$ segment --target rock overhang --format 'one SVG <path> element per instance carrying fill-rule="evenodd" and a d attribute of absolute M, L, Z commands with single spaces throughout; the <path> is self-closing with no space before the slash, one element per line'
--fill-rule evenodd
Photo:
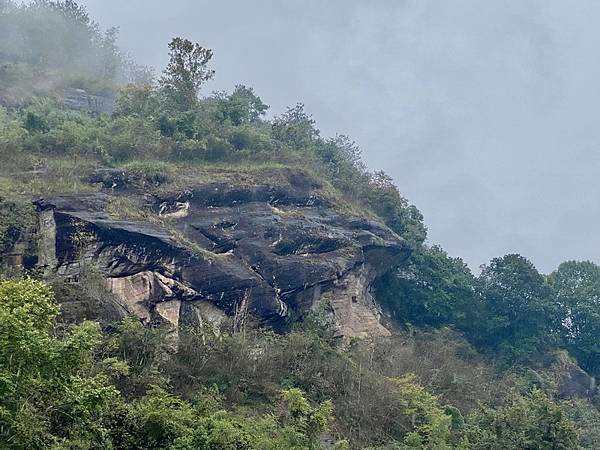
<path fill-rule="evenodd" d="M 54 240 L 55 258 L 45 258 L 47 269 L 59 274 L 76 278 L 78 269 L 85 262 L 105 275 L 109 288 L 121 296 L 125 309 L 149 322 L 164 321 L 180 327 L 182 320 L 172 320 L 177 310 L 188 319 L 197 316 L 194 322 L 202 321 L 200 310 L 215 307 L 228 316 L 240 315 L 240 310 L 277 329 L 284 329 L 291 309 L 296 310 L 296 318 L 327 302 L 331 325 L 341 334 L 376 335 L 386 334 L 378 321 L 379 309 L 370 292 L 370 287 L 374 279 L 405 260 L 411 251 L 403 239 L 377 220 L 339 213 L 330 199 L 319 193 L 320 185 L 302 173 L 289 172 L 285 184 L 214 182 L 198 183 L 168 192 L 145 192 L 141 190 L 106 188 L 101 192 L 70 194 L 37 201 L 38 210 L 46 215 L 46 234 Z M 107 213 L 107 206 L 112 198 L 138 196 L 156 220 L 149 221 L 116 219 Z M 73 237 L 82 230 L 88 233 L 82 241 Z M 127 179 L 128 175 L 118 170 L 119 180 Z M 48 213 L 54 222 L 48 226 Z"/>

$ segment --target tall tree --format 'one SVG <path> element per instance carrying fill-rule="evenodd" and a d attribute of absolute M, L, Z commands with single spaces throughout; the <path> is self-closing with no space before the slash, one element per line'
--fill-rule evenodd
<path fill-rule="evenodd" d="M 389 175 L 382 171 L 377 171 L 371 174 L 367 193 L 368 203 L 372 208 L 385 222 L 391 229 L 406 239 L 413 249 L 417 249 L 424 241 L 427 235 L 427 230 L 423 222 L 423 217 L 419 210 L 413 205 L 410 205 L 406 199 L 401 195 L 393 180 Z"/>
<path fill-rule="evenodd" d="M 389 274 L 381 279 L 377 286 L 380 298 L 390 309 L 393 315 L 398 319 L 404 322 L 409 322 L 419 326 L 432 326 L 455 325 L 460 328 L 465 324 L 466 311 L 473 304 L 474 288 L 475 281 L 472 273 L 462 259 L 450 257 L 440 246 L 429 247 L 424 246 L 418 250 L 414 252 L 408 262 L 396 271 Z"/>
<path fill-rule="evenodd" d="M 583 367 L 595 373 L 600 373 L 600 266 L 588 261 L 568 261 L 562 263 L 549 277 L 549 282 L 554 290 L 557 302 L 563 310 L 562 334 L 571 354 L 575 356 Z"/>
<path fill-rule="evenodd" d="M 556 336 L 560 328 L 560 314 L 559 309 L 551 294 L 551 290 L 541 275 L 530 261 L 518 254 L 510 254 L 503 257 L 493 259 L 489 265 L 484 266 L 477 280 L 478 296 L 480 304 L 479 312 L 480 316 L 472 322 L 471 334 L 473 339 L 480 344 L 493 350 L 501 351 L 512 359 L 527 358 L 549 345 Z"/>
<path fill-rule="evenodd" d="M 167 93 L 175 102 L 180 108 L 187 109 L 192 107 L 196 104 L 199 92 L 202 84 L 214 77 L 214 70 L 210 69 L 208 65 L 213 55 L 212 50 L 203 47 L 197 43 L 193 43 L 189 40 L 176 37 L 169 44 L 169 62 L 163 73 L 160 83 Z"/>

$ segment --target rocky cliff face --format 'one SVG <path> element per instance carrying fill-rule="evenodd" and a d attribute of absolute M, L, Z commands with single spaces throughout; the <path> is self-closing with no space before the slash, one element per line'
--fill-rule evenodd
<path fill-rule="evenodd" d="M 317 309 L 340 336 L 353 337 L 379 336 L 389 334 L 378 320 L 378 308 L 369 290 L 374 279 L 405 260 L 410 251 L 403 240 L 378 221 L 337 213 L 330 201 L 319 193 L 319 185 L 302 173 L 288 171 L 283 183 L 206 182 L 152 192 L 130 185 L 128 173 L 121 171 L 105 170 L 94 173 L 90 181 L 104 185 L 102 192 L 63 195 L 38 201 L 39 225 L 38 265 L 47 272 L 77 283 L 84 266 L 92 267 L 105 278 L 108 289 L 115 295 L 123 309 L 148 323 L 167 322 L 175 326 L 214 323 L 229 315 L 238 328 L 251 318 L 283 330 L 291 320 Z M 122 200 L 142 204 L 146 214 L 143 220 L 119 220 L 109 213 L 113 204 Z"/>

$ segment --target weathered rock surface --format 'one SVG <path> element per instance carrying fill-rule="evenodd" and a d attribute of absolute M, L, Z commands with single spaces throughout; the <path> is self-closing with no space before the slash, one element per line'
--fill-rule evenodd
<path fill-rule="evenodd" d="M 574 364 L 566 368 L 565 368 L 559 380 L 558 392 L 558 396 L 564 399 L 583 398 L 592 400 L 596 392 L 596 379 L 579 367 Z"/>
<path fill-rule="evenodd" d="M 215 182 L 192 185 L 173 193 L 149 195 L 125 190 L 127 175 L 120 171 L 104 172 L 92 176 L 92 181 L 103 183 L 112 196 L 143 197 L 152 217 L 148 221 L 114 220 L 106 211 L 110 196 L 106 193 L 86 193 L 60 196 L 37 201 L 40 220 L 38 262 L 46 271 L 76 282 L 84 266 L 91 266 L 102 274 L 110 291 L 116 295 L 123 308 L 148 323 L 167 322 L 175 326 L 219 321 L 228 315 L 240 326 L 249 315 L 278 329 L 284 329 L 291 316 L 298 317 L 319 307 L 339 335 L 360 337 L 389 334 L 378 321 L 378 309 L 370 293 L 370 287 L 375 278 L 404 261 L 410 252 L 402 239 L 378 221 L 338 214 L 324 197 L 318 194 L 318 185 L 302 173 L 290 172 L 288 182 L 281 185 Z"/>
<path fill-rule="evenodd" d="M 63 97 L 63 105 L 67 108 L 79 111 L 87 112 L 92 114 L 111 113 L 114 111 L 115 103 L 114 97 L 93 95 L 82 89 L 69 88 L 64 90 Z"/>

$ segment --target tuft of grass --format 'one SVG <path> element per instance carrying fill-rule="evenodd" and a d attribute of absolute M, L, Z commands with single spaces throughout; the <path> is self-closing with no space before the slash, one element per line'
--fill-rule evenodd
<path fill-rule="evenodd" d="M 132 160 L 120 166 L 136 178 L 145 183 L 152 185 L 157 186 L 169 183 L 174 179 L 176 172 L 173 165 L 162 161 L 148 161 Z"/>
<path fill-rule="evenodd" d="M 135 197 L 114 196 L 110 196 L 108 202 L 106 209 L 107 214 L 112 218 L 121 220 L 148 221 L 159 225 L 161 222 L 158 217 L 147 210 L 140 203 L 140 199 Z"/>

